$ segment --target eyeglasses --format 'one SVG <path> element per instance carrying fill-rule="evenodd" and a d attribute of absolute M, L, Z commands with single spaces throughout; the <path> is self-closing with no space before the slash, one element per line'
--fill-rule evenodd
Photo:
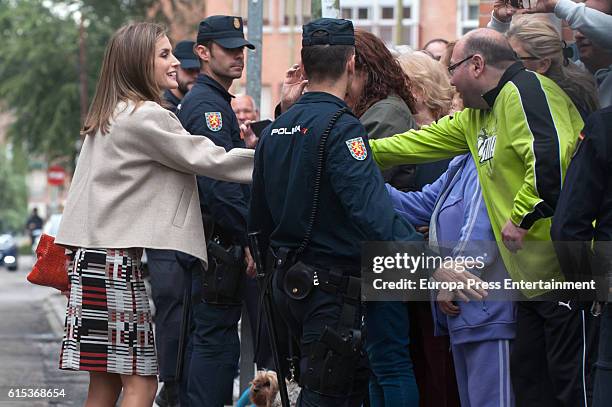
<path fill-rule="evenodd" d="M 521 57 L 523 56 L 518 56 L 518 59 L 522 61 L 533 60 L 540 60 L 541 58 L 533 56 L 527 56 Z"/>
<path fill-rule="evenodd" d="M 456 68 L 460 66 L 463 63 L 469 60 L 475 56 L 475 54 L 473 54 L 456 63 L 448 67 L 448 71 L 451 76 L 452 76 Z"/>

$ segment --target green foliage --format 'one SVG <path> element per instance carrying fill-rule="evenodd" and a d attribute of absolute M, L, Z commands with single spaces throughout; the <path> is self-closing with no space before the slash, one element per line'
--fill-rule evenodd
<path fill-rule="evenodd" d="M 2 1 L 0 8 L 0 32 L 4 40 L 3 52 L 0 56 L 0 96 L 15 115 L 16 119 L 9 130 L 9 137 L 30 152 L 43 154 L 52 157 L 69 153 L 79 130 L 78 90 L 76 56 L 77 36 L 78 32 L 74 22 L 54 15 L 38 0 L 27 0 L 15 2 Z"/>
<path fill-rule="evenodd" d="M 0 148 L 0 232 L 13 231 L 20 231 L 23 229 L 27 215 L 27 192 L 25 180 L 25 172 L 20 172 L 15 162 L 23 161 L 16 153 L 13 160 L 4 148 Z"/>
<path fill-rule="evenodd" d="M 42 156 L 49 160 L 73 155 L 75 143 L 78 139 L 80 126 L 79 39 L 78 13 L 82 11 L 85 18 L 86 32 L 86 53 L 89 101 L 93 94 L 106 43 L 116 29 L 130 19 L 142 19 L 153 0 L 66 0 L 0 0 L 0 32 L 3 42 L 3 51 L 0 55 L 0 98 L 16 117 L 8 132 L 10 140 L 16 145 L 22 146 L 27 153 Z"/>

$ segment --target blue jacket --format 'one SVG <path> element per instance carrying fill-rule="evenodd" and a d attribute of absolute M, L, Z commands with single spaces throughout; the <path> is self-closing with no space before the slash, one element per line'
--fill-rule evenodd
<path fill-rule="evenodd" d="M 365 128 L 351 112 L 341 115 L 329 134 L 320 185 L 319 209 L 312 230 L 312 240 L 301 256 L 303 262 L 323 267 L 334 266 L 351 266 L 358 271 L 361 258 L 361 241 L 422 241 L 422 236 L 416 232 L 412 226 L 393 211 L 392 204 L 386 193 L 383 179 L 372 158 Z M 256 148 L 249 221 L 249 230 L 262 232 L 263 246 L 297 248 L 303 240 L 311 213 L 320 139 L 333 115 L 342 108 L 347 108 L 346 103 L 335 96 L 322 92 L 307 92 L 290 109 L 264 130 Z"/>
<path fill-rule="evenodd" d="M 235 147 L 244 148 L 244 142 L 240 138 L 240 131 L 238 121 L 231 107 L 230 103 L 232 96 L 217 82 L 207 75 L 199 74 L 195 84 L 177 108 L 177 115 L 184 128 L 192 134 L 202 135 L 209 138 L 216 144 L 223 147 L 228 151 Z M 215 233 L 220 232 L 235 244 L 246 245 L 248 205 L 250 192 L 248 186 L 230 182 L 222 181 L 198 175 L 197 180 L 202 214 L 210 214 L 216 225 Z"/>
<path fill-rule="evenodd" d="M 466 154 L 455 158 L 450 162 L 448 170 L 433 183 L 425 186 L 421 192 L 401 192 L 387 185 L 395 210 L 415 226 L 430 225 L 430 246 L 439 248 L 441 256 L 479 256 L 486 252 L 485 262 L 486 266 L 480 274 L 475 268 L 472 273 L 478 275 L 485 281 L 500 282 L 509 277 L 498 251 L 491 225 L 483 199 L 475 165 L 470 155 Z M 487 340 L 512 339 L 515 335 L 516 312 L 513 302 L 488 299 L 484 301 L 459 302 L 461 313 L 455 317 L 449 317 L 441 312 L 434 300 L 432 304 L 435 330 L 436 335 L 450 334 L 452 343 L 457 344 Z M 490 299 L 493 290 L 488 290 Z"/>

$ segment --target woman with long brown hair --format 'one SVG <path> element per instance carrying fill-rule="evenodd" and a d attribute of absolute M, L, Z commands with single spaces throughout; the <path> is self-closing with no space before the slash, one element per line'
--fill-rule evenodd
<path fill-rule="evenodd" d="M 152 407 L 157 387 L 157 364 L 150 311 L 140 266 L 142 248 L 169 249 L 184 252 L 199 258 L 206 265 L 205 243 L 195 174 L 236 182 L 250 183 L 253 163 L 253 150 L 235 149 L 228 152 L 205 137 L 191 135 L 183 129 L 176 116 L 161 106 L 161 91 L 177 87 L 176 74 L 179 65 L 163 27 L 150 23 L 132 23 L 116 31 L 107 46 L 95 95 L 82 132 L 84 139 L 56 242 L 68 249 L 73 260 L 68 272 L 71 284 L 60 361 L 60 369 L 88 371 L 90 378 L 87 407 L 114 406 L 123 389 L 122 407 Z"/>
<path fill-rule="evenodd" d="M 360 30 L 355 30 L 355 76 L 346 101 L 367 130 L 369 138 L 387 137 L 412 128 L 416 128 L 416 123 L 412 115 L 414 104 L 410 80 L 382 41 L 373 34 Z M 368 332 L 366 346 L 373 374 L 370 381 L 370 400 L 373 407 L 390 407 L 417 406 L 419 397 L 409 351 L 409 319 L 407 303 L 387 301 L 388 302 L 371 302 L 366 305 L 366 324 Z M 412 175 L 413 166 L 401 166 L 382 172 L 385 180 L 400 189 L 406 187 Z"/>

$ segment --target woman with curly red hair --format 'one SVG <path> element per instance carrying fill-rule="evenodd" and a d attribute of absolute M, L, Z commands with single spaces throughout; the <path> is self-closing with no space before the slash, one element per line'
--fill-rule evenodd
<path fill-rule="evenodd" d="M 353 112 L 360 120 L 368 132 L 368 137 L 375 139 L 393 135 L 395 130 L 418 128 L 413 116 L 415 101 L 411 92 L 411 83 L 409 78 L 381 40 L 373 34 L 356 28 L 355 33 L 355 65 L 356 71 L 351 88 L 346 100 Z M 396 188 L 402 190 L 406 189 L 411 182 L 414 171 L 414 165 L 395 166 L 382 172 L 385 180 Z"/>

